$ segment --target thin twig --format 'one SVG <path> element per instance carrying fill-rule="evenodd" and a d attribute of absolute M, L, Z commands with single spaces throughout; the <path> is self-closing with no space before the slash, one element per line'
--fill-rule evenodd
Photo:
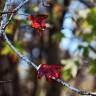
<path fill-rule="evenodd" d="M 89 45 L 88 46 L 95 54 L 96 52 L 96 50 L 93 46 Z"/>
<path fill-rule="evenodd" d="M 96 96 L 96 95 L 95 91 L 93 94 L 93 92 L 89 92 L 82 90 L 80 90 L 72 86 L 60 79 L 57 79 L 54 77 L 51 78 L 56 81 L 64 86 L 65 86 L 71 90 L 72 91 L 78 94 L 82 95 L 95 96 Z M 3 36 L 6 42 L 13 51 L 15 51 L 15 52 L 20 58 L 24 60 L 29 64 L 31 64 L 34 69 L 38 70 L 38 66 L 32 62 L 28 59 L 24 58 L 24 56 L 18 51 L 16 49 L 11 43 L 8 39 L 5 33 L 3 33 Z"/>
<path fill-rule="evenodd" d="M 4 31 L 8 24 L 9 24 L 13 17 L 15 12 L 16 12 L 25 4 L 30 0 L 25 0 L 24 2 L 19 5 L 19 6 L 14 9 L 12 14 L 11 15 L 9 19 L 1 29 L 2 31 L 1 35 L 2 34 L 6 42 L 10 47 L 13 51 L 14 50 L 17 55 L 28 63 L 32 65 L 36 70 L 37 68 L 37 66 L 32 62 L 30 62 L 30 60 L 24 58 L 24 57 L 21 53 L 16 50 L 16 49 L 11 43 L 7 37 L 5 32 Z"/>
<path fill-rule="evenodd" d="M 1 16 L 3 14 L 7 14 L 14 13 L 14 14 L 17 12 L 9 11 L 8 12 L 6 11 L 4 12 L 0 12 Z M 19 16 L 20 15 L 29 16 L 29 14 L 25 14 L 21 13 L 23 14 L 18 13 Z M 16 15 L 17 15 L 17 14 L 16 14 Z"/>
<path fill-rule="evenodd" d="M 14 13 L 18 11 L 22 6 L 26 4 L 29 0 L 25 0 L 24 2 L 19 5 L 19 6 L 14 9 L 12 14 L 11 15 L 9 19 L 5 24 L 5 26 L 4 24 L 2 28 L 1 26 L 2 33 L 1 33 L 3 36 L 6 42 L 9 46 L 17 55 L 18 56 L 24 60 L 28 63 L 32 65 L 36 70 L 37 68 L 37 66 L 32 62 L 28 59 L 27 59 L 18 51 L 16 49 L 11 43 L 7 37 L 5 31 L 4 33 L 5 29 L 12 19 L 14 15 Z"/>
<path fill-rule="evenodd" d="M 4 26 L 2 30 L 3 30 L 2 33 L 3 36 L 7 44 L 8 46 L 9 44 L 9 46 L 17 55 L 18 56 L 22 59 L 24 60 L 29 64 L 31 64 L 34 69 L 38 70 L 38 66 L 32 62 L 28 59 L 26 58 L 18 51 L 17 50 L 11 43 L 9 39 L 7 37 L 5 32 L 4 31 L 5 28 L 10 22 L 11 21 L 14 14 L 15 13 L 12 13 L 8 21 Z M 68 88 L 76 93 L 83 95 L 94 96 L 96 96 L 96 94 L 92 92 L 88 92 L 80 90 L 72 86 L 60 79 L 56 79 L 55 77 L 52 77 L 52 79 L 65 86 L 68 87 Z M 20 6 L 15 9 L 14 11 L 18 11 L 20 7 L 21 8 L 24 4 L 23 3 L 25 2 L 23 2 Z M 25 0 L 27 1 L 29 0 Z"/>
<path fill-rule="evenodd" d="M 7 20 L 7 14 L 3 14 L 2 17 L 0 28 L 0 37 L 1 35 L 4 30 L 2 30 L 3 26 L 6 24 Z M 8 10 L 7 6 L 9 2 L 10 1 L 6 0 L 5 6 L 4 7 L 3 12 L 5 11 L 9 11 Z"/>
<path fill-rule="evenodd" d="M 82 90 L 76 88 L 70 85 L 66 82 L 64 82 L 64 81 L 60 79 L 57 79 L 54 77 L 51 78 L 56 81 L 64 86 L 65 86 L 71 90 L 72 91 L 78 94 L 83 95 L 92 96 L 96 96 L 96 93 L 94 92 L 89 92 Z"/>
<path fill-rule="evenodd" d="M 18 56 L 29 64 L 31 64 L 33 68 L 37 70 L 38 68 L 39 67 L 28 59 L 26 58 L 18 51 L 17 50 L 11 43 L 7 37 L 5 32 L 2 33 L 4 34 L 2 34 L 7 44 L 8 46 L 9 44 L 9 46 L 17 55 Z"/>
<path fill-rule="evenodd" d="M 12 11 L 6 11 L 4 12 L 0 12 L 1 16 L 2 14 L 6 14 L 15 13 Z"/>
<path fill-rule="evenodd" d="M 24 2 L 19 5 L 19 6 L 14 9 L 12 14 L 11 15 L 9 19 L 5 24 L 5 26 L 4 24 L 2 28 L 1 26 L 2 33 L 1 33 L 3 36 L 6 42 L 10 47 L 13 51 L 14 50 L 17 55 L 28 63 L 32 65 L 36 70 L 37 68 L 37 66 L 32 62 L 30 62 L 30 60 L 24 58 L 24 57 L 21 53 L 16 50 L 16 49 L 11 43 L 7 37 L 5 32 L 4 31 L 5 29 L 12 19 L 14 15 L 14 13 L 18 11 L 22 6 L 28 2 L 28 0 L 25 0 Z"/>
<path fill-rule="evenodd" d="M 32 65 L 36 70 L 37 68 L 37 66 L 32 62 L 28 59 L 27 59 L 18 51 L 16 49 L 11 43 L 7 37 L 5 31 L 4 33 L 5 29 L 12 19 L 14 15 L 14 13 L 18 11 L 22 6 L 26 4 L 29 0 L 25 0 L 24 2 L 19 5 L 19 6 L 14 9 L 12 14 L 11 15 L 9 19 L 5 24 L 1 30 L 2 30 L 2 34 L 6 42 L 9 46 L 17 55 L 18 56 L 24 60 L 28 63 Z"/>
<path fill-rule="evenodd" d="M 78 0 L 87 6 L 89 8 L 91 8 L 96 7 L 96 3 L 89 2 L 86 0 Z"/>
<path fill-rule="evenodd" d="M 5 29 L 12 19 L 14 15 L 14 13 L 16 13 L 22 6 L 26 4 L 29 0 L 26 0 L 22 3 L 12 11 L 12 13 L 6 24 L 1 28 L 4 30 L 5 30 Z"/>
<path fill-rule="evenodd" d="M 45 7 L 50 7 L 50 6 L 52 2 L 53 1 L 48 1 L 50 2 L 43 0 L 42 1 L 42 5 Z"/>

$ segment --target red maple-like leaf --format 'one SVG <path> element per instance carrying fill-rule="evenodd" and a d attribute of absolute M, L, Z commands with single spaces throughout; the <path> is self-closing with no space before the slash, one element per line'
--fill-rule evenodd
<path fill-rule="evenodd" d="M 33 28 L 38 32 L 42 32 L 46 27 L 46 23 L 45 23 L 48 16 L 49 15 L 37 15 L 37 17 L 32 16 L 34 15 L 29 15 L 28 18 L 29 21 L 31 21 L 31 27 Z"/>
<path fill-rule="evenodd" d="M 45 76 L 47 81 L 49 81 L 53 78 L 51 77 L 60 78 L 61 74 L 60 72 L 61 66 L 55 64 L 51 65 L 45 64 L 40 64 L 39 68 L 37 72 L 37 77 L 40 78 L 43 76 Z"/>

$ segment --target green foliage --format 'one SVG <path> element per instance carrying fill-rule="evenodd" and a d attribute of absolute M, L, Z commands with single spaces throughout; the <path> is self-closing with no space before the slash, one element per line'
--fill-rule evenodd
<path fill-rule="evenodd" d="M 89 50 L 88 49 L 90 48 L 86 47 L 83 47 L 83 56 L 87 58 L 88 56 Z"/>
<path fill-rule="evenodd" d="M 89 63 L 90 64 L 89 67 L 89 71 L 91 74 L 96 75 L 96 60 L 90 60 Z"/>
<path fill-rule="evenodd" d="M 62 72 L 62 78 L 67 81 L 68 80 L 69 80 L 71 76 L 70 72 L 71 74 L 70 69 L 66 69 L 65 71 L 65 68 Z"/>
<path fill-rule="evenodd" d="M 91 34 L 96 36 L 96 8 L 92 8 L 87 18 L 88 23 L 92 25 L 92 33 L 94 34 Z"/>
<path fill-rule="evenodd" d="M 68 74 L 71 74 L 69 76 L 75 77 L 77 73 L 78 69 L 78 62 L 77 64 L 78 60 L 77 62 L 78 59 L 75 58 L 75 59 L 62 60 L 61 59 L 61 64 L 65 65 L 64 66 L 64 73 L 62 74 L 66 74 L 65 75 L 64 79 L 65 77 L 68 78 L 70 77 L 66 77 L 67 72 Z M 68 72 L 68 71 L 69 71 L 70 72 Z"/>
<path fill-rule="evenodd" d="M 82 31 L 80 35 L 80 37 L 81 37 L 83 42 L 87 42 L 90 46 L 91 42 L 95 41 L 96 37 L 96 8 L 92 8 L 91 10 L 90 8 L 90 11 L 86 19 L 84 20 L 83 21 L 81 25 L 80 23 L 82 30 Z M 88 60 L 89 67 L 88 68 L 90 73 L 92 74 L 96 74 L 96 59 L 91 59 L 93 58 L 89 57 L 89 52 L 93 50 L 89 48 L 91 47 L 87 46 L 85 47 L 80 45 L 79 48 L 81 50 L 83 50 L 83 54 L 82 54 L 84 58 L 87 58 Z M 90 26 L 90 31 L 89 32 L 85 32 L 84 30 L 89 28 Z M 81 19 L 81 17 L 78 21 L 79 24 Z M 94 54 L 96 54 L 95 52 Z M 94 48 L 95 50 L 95 47 Z"/>
<path fill-rule="evenodd" d="M 8 45 L 4 45 L 6 46 L 2 49 L 1 54 L 2 55 L 9 55 L 7 54 L 12 53 L 12 51 Z"/>
<path fill-rule="evenodd" d="M 13 54 L 14 53 L 12 49 L 5 43 L 4 44 L 3 42 L 4 46 L 1 51 L 0 54 L 3 55 Z M 26 53 L 21 44 L 17 43 L 14 44 L 16 45 L 14 45 L 18 51 L 19 51 L 24 54 L 25 53 Z"/>

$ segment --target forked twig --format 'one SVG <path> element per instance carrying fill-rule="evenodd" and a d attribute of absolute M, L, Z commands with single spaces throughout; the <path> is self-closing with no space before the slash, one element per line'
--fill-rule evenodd
<path fill-rule="evenodd" d="M 8 46 L 9 44 L 9 46 L 17 55 L 18 56 L 29 64 L 31 64 L 33 68 L 37 70 L 38 72 L 38 66 L 32 62 L 28 59 L 23 56 L 11 43 L 7 36 L 6 37 L 6 33 L 4 32 L 6 27 L 10 22 L 12 19 L 14 15 L 14 12 L 16 12 L 25 4 L 30 0 L 25 0 L 24 2 L 20 4 L 17 8 L 14 9 L 12 14 L 11 15 L 9 19 L 2 28 L 1 31 L 2 29 L 2 34 L 4 39 L 7 44 Z M 96 96 L 96 93 L 84 91 L 82 90 L 80 90 L 72 86 L 60 79 L 56 79 L 55 77 L 52 77 L 52 79 L 61 84 L 64 86 L 65 86 L 74 92 L 82 95 L 95 96 Z"/>

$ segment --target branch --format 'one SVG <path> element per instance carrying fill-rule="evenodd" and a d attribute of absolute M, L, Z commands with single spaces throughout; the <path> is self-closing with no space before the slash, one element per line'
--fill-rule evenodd
<path fill-rule="evenodd" d="M 44 1 L 46 0 L 43 0 L 41 1 L 43 6 L 46 7 L 50 7 L 52 5 L 52 1 L 50 0 L 48 1 L 49 0 Z"/>
<path fill-rule="evenodd" d="M 3 14 L 2 17 L 0 28 L 0 37 L 1 35 L 3 30 L 2 29 L 5 24 L 6 24 L 7 18 L 7 14 Z M 4 7 L 3 12 L 6 11 L 8 11 L 7 5 L 10 3 L 8 0 L 6 0 L 5 6 Z"/>
<path fill-rule="evenodd" d="M 2 15 L 3 14 L 9 14 L 14 12 L 8 11 L 1 12 L 0 10 L 0 14 Z"/>
<path fill-rule="evenodd" d="M 12 19 L 14 15 L 14 12 L 17 12 L 24 4 L 28 2 L 28 0 L 24 0 L 26 1 L 24 2 L 18 6 L 18 7 L 13 10 L 13 12 L 10 17 L 7 23 L 4 22 L 7 20 L 1 21 L 4 23 L 1 23 L 1 27 L 0 28 L 1 28 L 1 32 L 0 32 L 3 36 L 3 37 L 5 40 L 7 44 L 8 46 L 9 44 L 9 46 L 17 55 L 19 57 L 27 62 L 27 63 L 32 65 L 32 67 L 38 71 L 38 66 L 32 62 L 28 59 L 23 56 L 11 43 L 9 39 L 7 37 L 5 32 L 4 32 L 6 27 L 10 22 Z M 65 86 L 76 93 L 83 95 L 85 95 L 96 96 L 96 94 L 92 92 L 88 92 L 80 90 L 72 86 L 60 79 L 57 79 L 54 77 L 51 78 L 56 81 L 64 86 Z M 4 19 L 4 18 L 3 17 L 3 19 Z M 2 25 L 3 24 L 5 25 Z M 3 27 L 2 28 L 2 26 L 3 26 Z"/>
<path fill-rule="evenodd" d="M 7 25 L 9 24 L 13 17 L 15 12 L 16 13 L 22 6 L 28 2 L 29 0 L 26 0 L 20 4 L 18 7 L 16 7 L 13 11 L 9 19 L 7 22 L 2 20 L 3 24 L 1 23 L 1 27 L 0 28 L 1 28 L 1 31 L 0 34 L 2 34 L 6 42 L 9 46 L 17 55 L 18 56 L 27 62 L 27 63 L 31 64 L 34 68 L 37 69 L 37 66 L 35 64 L 28 59 L 27 59 L 19 52 L 16 49 L 11 43 L 7 37 L 5 32 L 4 32 Z M 5 4 L 5 7 L 8 6 Z M 7 14 L 3 14 L 7 16 Z M 6 11 L 6 10 L 3 10 Z M 5 8 L 6 9 L 6 8 Z M 4 19 L 4 18 L 3 18 Z M 6 23 L 5 23 L 6 22 Z"/>
<path fill-rule="evenodd" d="M 61 84 L 64 86 L 65 86 L 71 90 L 72 91 L 78 94 L 82 95 L 95 96 L 96 96 L 96 92 L 92 93 L 94 92 L 89 92 L 82 90 L 80 90 L 72 86 L 60 79 L 56 79 L 55 77 L 52 77 L 52 79 Z"/>
<path fill-rule="evenodd" d="M 9 19 L 5 25 L 4 24 L 2 28 L 1 26 L 1 31 L 3 28 L 3 32 L 12 19 L 14 15 L 14 13 L 16 13 L 22 6 L 26 4 L 29 0 L 26 0 L 23 2 L 13 10 L 11 15 Z M 5 10 L 4 12 L 6 12 Z M 5 15 L 6 15 L 6 14 L 5 13 Z M 2 32 L 1 33 L 2 35 Z"/>
<path fill-rule="evenodd" d="M 64 86 L 65 86 L 71 90 L 72 91 L 78 94 L 82 95 L 95 96 L 96 96 L 96 93 L 84 91 L 85 90 L 80 90 L 72 86 L 60 79 L 56 79 L 55 77 L 52 77 L 52 79 L 61 84 Z M 27 62 L 27 63 L 32 65 L 32 67 L 38 71 L 38 66 L 29 60 L 30 59 L 24 58 L 24 57 L 20 52 L 16 50 L 16 49 L 11 43 L 7 37 L 5 33 L 3 33 L 3 36 L 6 42 L 9 46 L 19 57 Z"/>
<path fill-rule="evenodd" d="M 19 57 L 25 61 L 29 64 L 31 64 L 33 68 L 37 70 L 38 68 L 39 67 L 28 59 L 23 56 L 11 43 L 7 37 L 5 32 L 3 32 L 3 35 L 2 33 L 4 40 L 5 38 L 5 40 L 7 44 L 8 46 L 9 44 L 9 46 L 17 55 Z"/>
<path fill-rule="evenodd" d="M 80 90 L 72 86 L 60 79 L 56 79 L 55 77 L 52 77 L 52 79 L 61 84 L 64 86 L 65 86 L 71 90 L 72 91 L 78 94 L 82 95 L 95 96 L 96 96 L 96 93 L 84 91 L 85 90 Z M 17 55 L 18 56 L 22 59 L 24 60 L 29 64 L 31 64 L 34 69 L 38 70 L 38 66 L 29 60 L 30 59 L 24 58 L 24 57 L 20 52 L 15 49 L 15 48 L 11 43 L 7 37 L 5 33 L 3 33 L 3 36 L 6 42 L 9 46 Z"/>
<path fill-rule="evenodd" d="M 7 14 L 14 13 L 15 14 L 17 12 L 10 11 L 6 11 L 4 12 L 0 12 L 1 16 L 3 14 Z M 26 14 L 20 13 L 22 14 L 18 13 L 18 15 L 30 16 L 28 15 L 30 14 Z"/>
<path fill-rule="evenodd" d="M 30 0 L 25 0 L 24 2 L 19 5 L 19 6 L 14 9 L 12 14 L 11 15 L 9 19 L 3 27 L 2 29 L 2 33 L 0 33 L 4 36 L 3 37 L 5 40 L 7 44 L 8 46 L 9 44 L 9 46 L 17 55 L 18 56 L 24 60 L 29 64 L 31 64 L 36 70 L 37 68 L 37 66 L 32 62 L 28 59 L 27 59 L 18 51 L 17 50 L 11 43 L 9 39 L 7 37 L 5 32 L 4 32 L 6 27 L 10 22 L 12 19 L 14 15 L 14 13 L 15 13 L 25 4 Z"/>
<path fill-rule="evenodd" d="M 91 8 L 96 7 L 96 3 L 89 2 L 85 0 L 78 0 L 84 4 L 89 8 Z"/>
<path fill-rule="evenodd" d="M 88 47 L 95 53 L 96 53 L 96 50 L 93 46 L 89 45 Z"/>

